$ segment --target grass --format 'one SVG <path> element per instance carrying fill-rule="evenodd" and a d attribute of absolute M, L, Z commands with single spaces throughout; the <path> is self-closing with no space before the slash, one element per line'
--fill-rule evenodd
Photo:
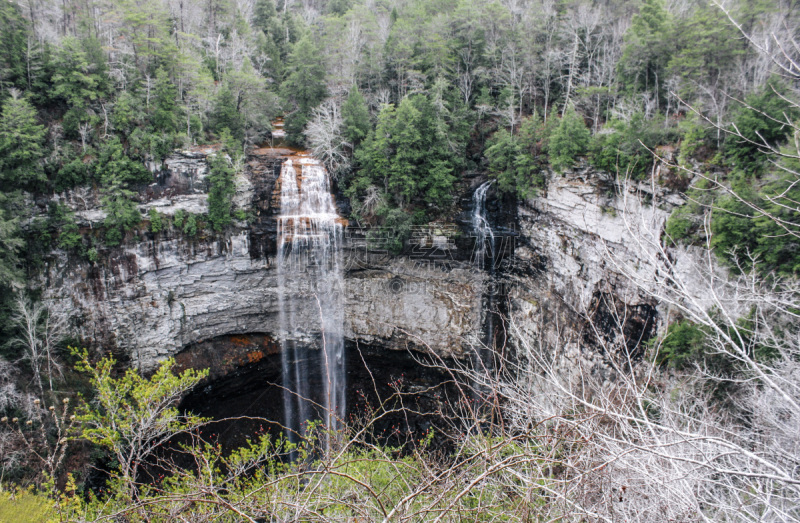
<path fill-rule="evenodd" d="M 20 490 L 13 492 L 4 490 L 0 492 L 0 523 L 41 523 L 53 516 L 53 502 L 45 496 L 36 494 L 26 490 Z"/>

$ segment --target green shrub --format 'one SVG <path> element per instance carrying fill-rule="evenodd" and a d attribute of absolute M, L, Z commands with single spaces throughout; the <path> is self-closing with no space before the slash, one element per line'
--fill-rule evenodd
<path fill-rule="evenodd" d="M 198 226 L 197 225 L 197 219 L 195 215 L 191 213 L 189 213 L 183 226 L 183 231 L 187 236 L 194 237 L 197 233 Z"/>
<path fill-rule="evenodd" d="M 210 169 L 208 177 L 209 185 L 208 204 L 209 208 L 208 219 L 213 230 L 220 231 L 231 223 L 232 198 L 235 193 L 234 177 L 235 172 L 227 156 L 221 153 L 210 157 Z"/>
<path fill-rule="evenodd" d="M 173 223 L 176 228 L 180 229 L 183 227 L 186 216 L 186 212 L 182 209 L 177 209 L 173 217 Z"/>
<path fill-rule="evenodd" d="M 536 195 L 539 188 L 543 186 L 545 180 L 538 163 L 530 153 L 531 143 L 524 143 L 522 138 L 511 135 L 506 129 L 499 129 L 487 143 L 487 147 L 484 154 L 489 161 L 489 174 L 498 180 L 498 188 L 501 192 L 515 194 L 521 198 L 528 198 Z"/>
<path fill-rule="evenodd" d="M 678 137 L 677 131 L 672 127 L 666 127 L 662 115 L 647 120 L 641 112 L 633 115 L 629 122 L 618 120 L 610 120 L 601 131 L 594 135 L 589 146 L 591 163 L 598 168 L 618 175 L 641 179 L 646 177 L 650 174 L 654 159 L 652 152 L 657 146 L 675 142 Z"/>
<path fill-rule="evenodd" d="M 727 136 L 723 149 L 727 163 L 732 167 L 748 175 L 759 175 L 763 173 L 769 157 L 760 144 L 766 143 L 774 147 L 791 135 L 792 128 L 786 121 L 795 121 L 800 115 L 800 110 L 781 95 L 787 90 L 780 82 L 772 82 L 772 85 L 764 87 L 760 92 L 752 94 L 746 98 L 745 103 L 735 115 L 732 130 L 740 132 L 743 138 L 732 135 Z"/>
<path fill-rule="evenodd" d="M 657 361 L 661 364 L 667 365 L 673 368 L 683 368 L 699 360 L 703 357 L 706 335 L 704 331 L 693 323 L 686 321 L 680 321 L 670 325 L 660 344 Z"/>
<path fill-rule="evenodd" d="M 564 113 L 558 125 L 553 132 L 549 139 L 548 151 L 550 164 L 555 171 L 559 172 L 573 165 L 577 157 L 586 154 L 591 135 L 581 116 L 580 117 L 571 105 Z"/>
<path fill-rule="evenodd" d="M 163 228 L 163 223 L 161 215 L 155 208 L 151 207 L 148 212 L 148 216 L 150 223 L 150 231 L 153 233 L 159 233 Z"/>

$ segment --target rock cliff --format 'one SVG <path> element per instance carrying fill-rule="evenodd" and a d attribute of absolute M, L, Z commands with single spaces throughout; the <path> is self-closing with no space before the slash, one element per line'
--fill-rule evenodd
<path fill-rule="evenodd" d="M 485 335 L 486 308 L 498 308 L 511 319 L 511 341 L 537 341 L 558 349 L 572 361 L 603 367 L 602 336 L 616 336 L 615 313 L 625 310 L 622 330 L 632 346 L 651 337 L 669 311 L 639 286 L 631 284 L 630 275 L 646 281 L 659 270 L 640 243 L 658 237 L 672 208 L 683 203 L 681 197 L 658 186 L 639 183 L 622 184 L 584 164 L 561 175 L 552 173 L 546 191 L 512 209 L 490 193 L 489 212 L 497 234 L 494 269 L 479 272 L 470 260 L 469 223 L 421 227 L 414 231 L 409 249 L 400 257 L 370 248 L 362 231 L 350 226 L 345 232 L 344 255 L 345 337 L 351 342 L 393 349 L 428 348 L 445 357 L 465 358 Z M 279 334 L 278 285 L 276 259 L 276 218 L 280 205 L 276 184 L 282 159 L 275 151 L 259 150 L 250 156 L 237 185 L 236 205 L 251 216 L 223 234 L 189 238 L 170 228 L 156 235 L 140 230 L 139 241 L 105 251 L 95 263 L 56 251 L 46 273 L 46 296 L 70 312 L 80 337 L 112 350 L 143 370 L 189 346 L 238 334 Z M 207 207 L 204 181 L 206 149 L 173 154 L 157 182 L 142 195 L 141 211 L 154 207 L 168 217 L 177 211 L 202 212 Z M 89 227 L 97 224 L 103 217 L 91 195 L 61 195 Z M 313 288 L 299 287 L 296 315 L 306 326 L 319 324 Z M 692 250 L 675 249 L 676 263 L 691 267 Z"/>
<path fill-rule="evenodd" d="M 46 297 L 71 313 L 79 337 L 113 351 L 139 369 L 152 369 L 158 361 L 196 343 L 237 334 L 260 333 L 276 334 L 279 330 L 278 288 L 275 244 L 276 218 L 279 202 L 275 194 L 275 182 L 280 170 L 280 158 L 258 154 L 250 157 L 242 179 L 237 181 L 239 206 L 251 210 L 251 221 L 239 223 L 224 234 L 189 238 L 170 228 L 157 234 L 139 230 L 139 241 L 103 251 L 97 263 L 59 252 L 54 253 L 45 276 Z M 363 237 L 348 232 L 345 244 L 346 274 L 342 291 L 345 296 L 345 335 L 349 340 L 396 349 L 427 346 L 442 356 L 464 357 L 481 319 L 481 297 L 485 280 L 468 262 L 456 261 L 449 251 L 457 249 L 444 233 L 431 230 L 418 233 L 419 244 L 445 238 L 440 248 L 400 257 L 368 250 Z M 203 188 L 204 152 L 175 153 L 166 163 L 168 167 L 143 198 L 140 208 L 145 214 L 151 206 L 169 217 L 179 209 L 201 213 L 207 206 Z M 295 291 L 302 296 L 295 315 L 305 325 L 319 324 L 313 289 L 301 286 Z M 61 199 L 74 207 L 86 226 L 98 225 L 103 218 L 100 210 L 69 194 Z"/>

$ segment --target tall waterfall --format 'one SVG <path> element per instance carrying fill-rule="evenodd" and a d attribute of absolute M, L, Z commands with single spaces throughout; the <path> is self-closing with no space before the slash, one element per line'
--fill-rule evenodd
<path fill-rule="evenodd" d="M 495 238 L 491 227 L 486 217 L 486 197 L 489 187 L 494 181 L 490 180 L 479 186 L 473 194 L 472 200 L 473 208 L 471 220 L 472 229 L 476 237 L 474 252 L 474 262 L 479 269 L 486 268 L 486 248 L 488 242 L 490 261 L 493 266 L 494 260 Z"/>
<path fill-rule="evenodd" d="M 327 172 L 321 164 L 311 157 L 300 154 L 284 161 L 280 177 L 281 197 L 281 213 L 278 219 L 278 255 L 279 295 L 285 423 L 290 441 L 305 434 L 308 420 L 321 418 L 326 428 L 334 431 L 340 428 L 345 412 L 345 361 L 343 337 L 343 312 L 341 248 L 343 229 L 332 198 Z M 310 386 L 312 369 L 316 368 L 312 357 L 318 357 L 322 381 L 321 388 Z M 322 413 L 314 408 L 315 402 L 322 403 Z"/>

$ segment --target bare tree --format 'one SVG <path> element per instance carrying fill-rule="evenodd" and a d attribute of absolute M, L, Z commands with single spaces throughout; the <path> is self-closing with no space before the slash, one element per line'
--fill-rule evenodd
<path fill-rule="evenodd" d="M 344 148 L 350 146 L 344 139 L 342 132 L 342 118 L 340 113 L 339 102 L 333 98 L 328 98 L 318 107 L 313 110 L 311 120 L 308 124 L 305 133 L 314 156 L 322 161 L 328 170 L 334 177 L 341 171 L 349 166 L 350 160 Z"/>
<path fill-rule="evenodd" d="M 40 397 L 44 398 L 44 390 L 43 377 L 47 379 L 49 391 L 53 392 L 53 379 L 62 374 L 62 366 L 56 355 L 55 349 L 67 332 L 67 316 L 55 305 L 42 302 L 31 302 L 22 292 L 18 290 L 15 302 L 16 309 L 11 318 L 12 324 L 17 328 L 18 335 L 10 340 L 11 345 L 22 348 L 23 354 L 21 359 L 28 362 L 34 375 L 34 381 L 40 393 Z"/>

